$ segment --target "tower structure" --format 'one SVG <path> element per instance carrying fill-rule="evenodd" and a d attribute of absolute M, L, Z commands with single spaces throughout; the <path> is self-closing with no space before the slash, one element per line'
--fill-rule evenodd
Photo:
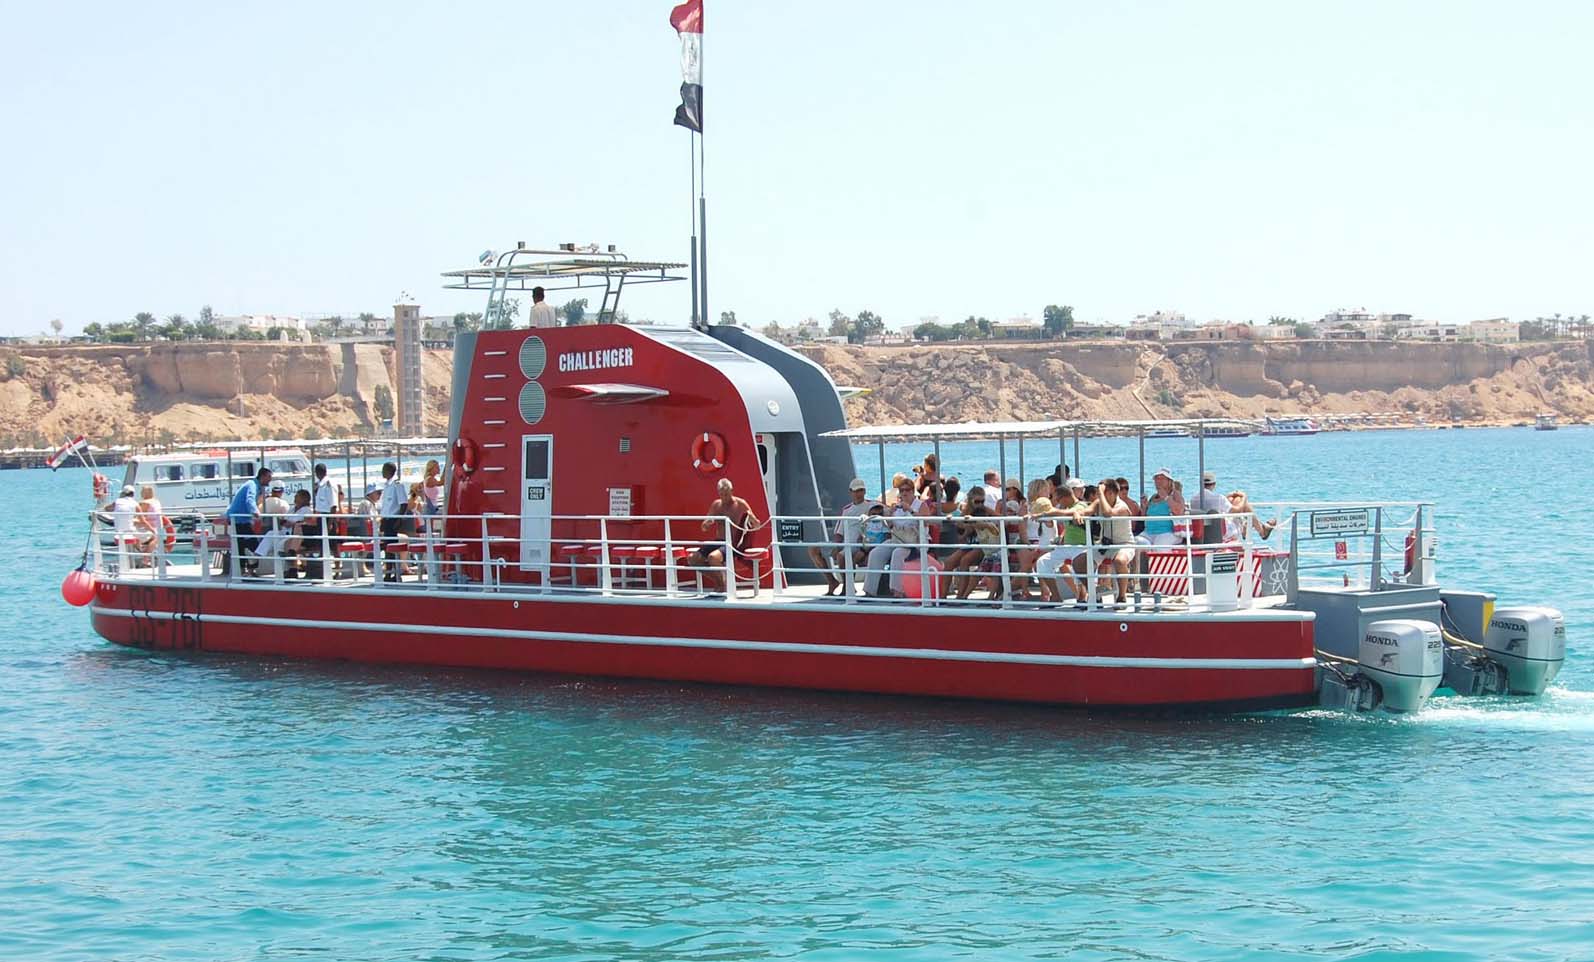
<path fill-rule="evenodd" d="M 395 429 L 399 435 L 409 437 L 423 436 L 425 419 L 422 368 L 422 324 L 418 305 L 400 304 L 394 306 L 395 363 L 398 380 L 396 395 Z"/>

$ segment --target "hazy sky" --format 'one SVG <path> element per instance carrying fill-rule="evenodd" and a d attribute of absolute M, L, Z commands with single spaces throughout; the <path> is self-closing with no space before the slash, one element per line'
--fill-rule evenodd
<path fill-rule="evenodd" d="M 1594 310 L 1591 270 L 1594 4 L 1583 2 L 1005 2 L 707 2 L 704 59 L 712 307 L 755 323 L 871 308 L 895 326 L 926 315 L 1007 317 L 1066 302 L 1082 320 L 1120 320 L 1162 307 L 1205 318 L 1315 317 L 1342 305 L 1450 320 Z M 0 334 L 173 312 L 382 312 L 405 290 L 430 314 L 481 309 L 481 297 L 439 290 L 439 271 L 470 264 L 482 249 L 564 241 L 616 243 L 637 258 L 685 258 L 689 222 L 688 133 L 671 125 L 680 73 L 669 0 L 463 5 L 384 3 L 0 3 Z M 632 315 L 684 321 L 690 297 L 685 284 L 638 290 L 626 301 Z"/>

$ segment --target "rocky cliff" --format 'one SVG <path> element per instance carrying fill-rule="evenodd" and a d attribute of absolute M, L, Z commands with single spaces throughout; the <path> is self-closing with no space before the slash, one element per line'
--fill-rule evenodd
<path fill-rule="evenodd" d="M 75 432 L 87 433 L 98 443 L 299 436 L 342 436 L 368 434 L 375 429 L 377 387 L 394 385 L 391 349 L 377 344 L 291 345 L 248 343 L 77 346 L 0 351 L 0 446 L 53 444 Z M 427 352 L 428 433 L 446 432 L 450 356 L 445 352 Z"/>
<path fill-rule="evenodd" d="M 1035 419 L 1059 417 L 1111 418 L 1255 416 L 1271 413 L 1346 414 L 1368 412 L 1396 412 L 1433 421 L 1516 422 L 1552 410 L 1570 419 L 1594 419 L 1594 342 L 1502 346 L 1458 343 L 1319 342 L 1163 344 L 1134 343 L 1034 344 L 1004 346 L 818 347 L 807 352 L 841 383 L 873 389 L 847 403 L 852 423 Z"/>
<path fill-rule="evenodd" d="M 820 347 L 808 351 L 838 382 L 872 389 L 846 405 L 852 423 L 1034 419 L 1060 417 L 1129 418 L 1303 413 L 1399 412 L 1433 421 L 1515 422 L 1547 409 L 1577 420 L 1594 419 L 1594 342 L 1511 346 L 1342 342 L 1151 344 L 1115 342 L 984 346 Z M 228 343 L 0 349 L 0 446 L 46 446 L 81 430 L 99 442 L 364 435 L 375 430 L 377 389 L 394 383 L 391 349 L 375 344 L 311 345 Z M 446 432 L 451 351 L 427 352 L 428 434 Z"/>

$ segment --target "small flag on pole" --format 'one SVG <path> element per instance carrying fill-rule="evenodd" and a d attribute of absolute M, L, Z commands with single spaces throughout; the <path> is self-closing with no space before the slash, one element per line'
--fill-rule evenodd
<path fill-rule="evenodd" d="M 70 457 L 87 449 L 89 445 L 84 435 L 78 435 L 59 448 L 46 460 L 46 464 L 53 471 L 57 469 Z"/>
<path fill-rule="evenodd" d="M 671 9 L 670 22 L 679 34 L 682 45 L 682 68 L 681 103 L 675 114 L 674 124 L 702 133 L 701 41 L 703 22 L 703 0 L 688 0 Z"/>

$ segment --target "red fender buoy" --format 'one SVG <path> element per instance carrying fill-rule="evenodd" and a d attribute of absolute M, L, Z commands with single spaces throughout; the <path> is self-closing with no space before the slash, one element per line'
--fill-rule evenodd
<path fill-rule="evenodd" d="M 710 475 L 724 468 L 726 455 L 725 441 L 720 435 L 709 432 L 703 432 L 695 437 L 691 449 L 692 463 L 694 468 L 704 475 Z"/>
<path fill-rule="evenodd" d="M 478 468 L 480 461 L 480 448 L 473 440 L 462 435 L 455 439 L 451 460 L 456 471 L 468 476 L 474 473 Z"/>
<path fill-rule="evenodd" d="M 85 567 L 80 567 L 66 575 L 61 587 L 62 598 L 69 604 L 75 607 L 81 607 L 93 601 L 96 585 L 94 577 Z"/>

